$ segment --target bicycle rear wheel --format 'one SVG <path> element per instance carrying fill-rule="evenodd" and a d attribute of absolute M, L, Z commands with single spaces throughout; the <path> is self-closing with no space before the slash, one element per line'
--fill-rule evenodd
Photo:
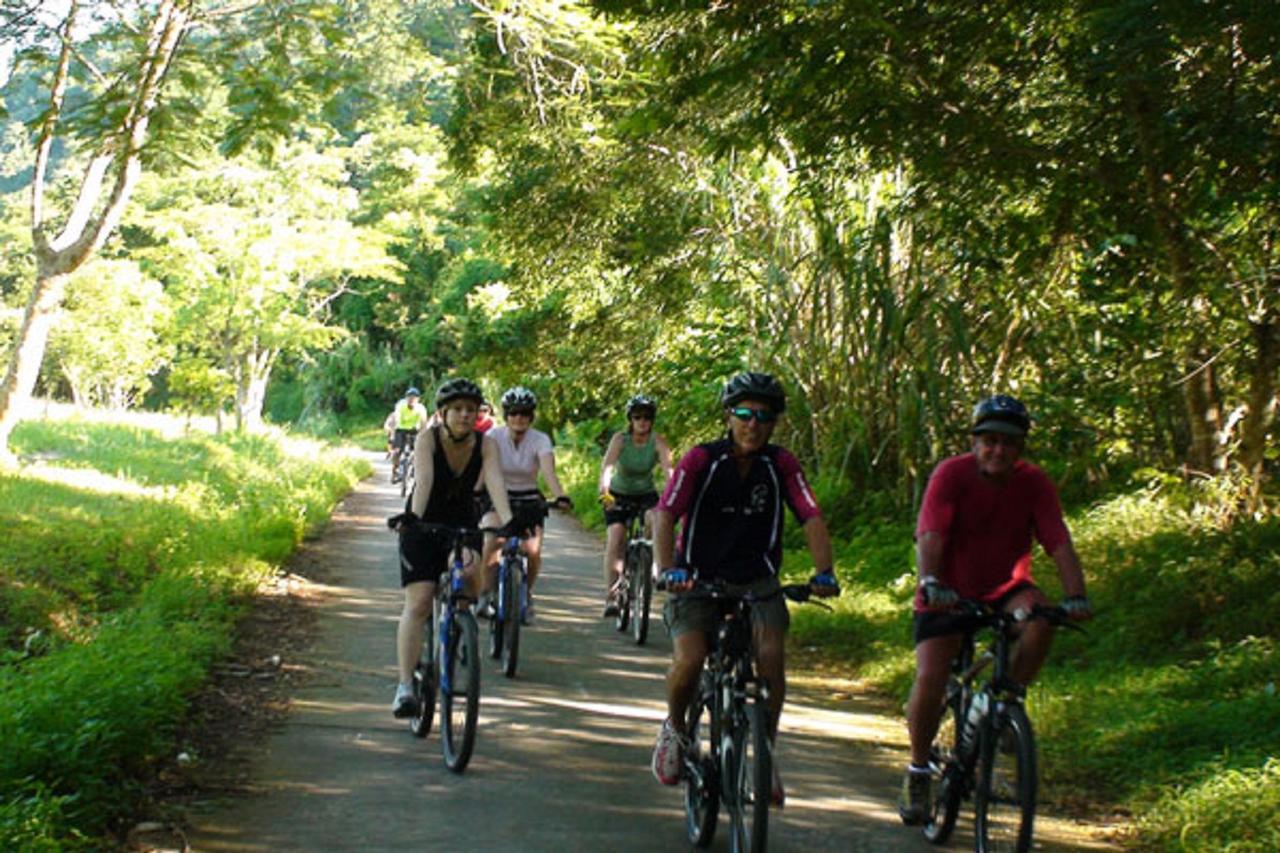
<path fill-rule="evenodd" d="M 712 710 L 708 702 L 709 694 L 700 692 L 688 710 L 686 719 L 689 748 L 685 756 L 684 800 L 687 832 L 690 843 L 700 848 L 708 848 L 714 837 L 720 800 L 718 771 L 713 744 Z"/>
<path fill-rule="evenodd" d="M 524 585 L 524 573 L 520 565 L 511 565 L 508 569 L 502 607 L 505 611 L 503 620 L 502 669 L 505 676 L 511 678 L 515 676 L 519 654 L 522 607 L 522 589 Z"/>
<path fill-rule="evenodd" d="M 652 557 L 650 547 L 643 544 L 637 544 L 634 549 L 635 553 L 633 562 L 631 583 L 632 615 L 632 627 L 633 637 L 637 645 L 643 645 L 646 640 L 649 627 L 650 611 L 653 590 L 652 567 Z"/>
<path fill-rule="evenodd" d="M 480 666 L 478 644 L 478 630 L 473 614 L 463 611 L 454 614 L 450 640 L 444 653 L 443 668 L 445 676 L 441 685 L 441 711 L 442 749 L 446 765 L 454 772 L 460 773 L 465 770 L 473 750 L 478 719 L 480 683 Z"/>
<path fill-rule="evenodd" d="M 981 730 L 979 745 L 979 764 L 975 808 L 975 840 L 978 853 L 997 851 L 1025 851 L 1031 848 L 1037 784 L 1036 751 L 1031 724 L 1021 703 L 1002 703 L 990 713 Z"/>
<path fill-rule="evenodd" d="M 930 761 L 932 797 L 923 828 L 926 839 L 935 844 L 945 844 L 954 829 L 964 792 L 966 769 L 959 756 L 959 739 L 967 706 L 962 685 L 954 680 L 948 688 L 948 703 L 931 751 Z"/>
<path fill-rule="evenodd" d="M 733 728 L 722 737 L 722 765 L 725 783 L 729 787 L 730 853 L 757 853 L 766 850 L 772 782 L 771 748 L 767 728 L 767 710 L 756 697 L 748 697 Z"/>

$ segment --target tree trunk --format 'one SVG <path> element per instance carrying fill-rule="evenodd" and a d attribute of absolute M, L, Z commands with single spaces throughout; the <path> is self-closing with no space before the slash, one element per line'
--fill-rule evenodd
<path fill-rule="evenodd" d="M 1248 410 L 1242 426 L 1241 463 L 1252 479 L 1252 509 L 1256 509 L 1261 497 L 1261 489 L 1265 474 L 1265 456 L 1267 436 L 1276 422 L 1275 416 L 1280 400 L 1277 396 L 1276 382 L 1277 372 L 1280 367 L 1280 314 L 1270 312 L 1251 325 L 1255 346 L 1255 354 L 1251 372 L 1247 406 Z"/>
<path fill-rule="evenodd" d="M 36 285 L 29 300 L 14 346 L 7 372 L 0 388 L 0 459 L 10 463 L 14 460 L 9 447 L 9 437 L 29 406 L 57 308 L 65 291 L 68 275 L 42 272 L 37 277 Z"/>
<path fill-rule="evenodd" d="M 248 355 L 242 359 L 238 372 L 236 398 L 236 420 L 238 429 L 247 432 L 256 432 L 262 430 L 264 423 L 263 413 L 267 388 L 277 351 L 270 350 Z"/>

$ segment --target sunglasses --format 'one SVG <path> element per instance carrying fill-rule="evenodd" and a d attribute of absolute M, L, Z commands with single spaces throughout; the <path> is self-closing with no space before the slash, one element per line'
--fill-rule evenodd
<path fill-rule="evenodd" d="M 989 433 L 983 433 L 978 436 L 979 442 L 987 447 L 994 447 L 998 445 L 1010 448 L 1018 448 L 1022 446 L 1023 439 L 1019 437 L 1007 434 Z"/>
<path fill-rule="evenodd" d="M 519 410 L 512 410 L 506 413 L 506 417 L 528 417 L 532 418 L 534 414 L 533 410 L 527 410 L 521 409 Z"/>
<path fill-rule="evenodd" d="M 630 416 L 632 420 L 639 420 L 654 421 L 654 415 L 652 414 L 641 412 L 637 412 Z"/>
<path fill-rule="evenodd" d="M 775 413 L 767 409 L 755 409 L 748 407 L 735 407 L 729 411 L 735 417 L 744 422 L 748 422 L 753 419 L 762 424 L 768 424 L 774 422 L 778 416 Z"/>

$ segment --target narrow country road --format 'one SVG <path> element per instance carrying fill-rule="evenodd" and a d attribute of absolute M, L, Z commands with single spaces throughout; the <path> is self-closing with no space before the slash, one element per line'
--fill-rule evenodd
<path fill-rule="evenodd" d="M 663 711 L 663 676 L 670 645 L 658 617 L 647 646 L 638 648 L 599 616 L 600 541 L 561 515 L 550 518 L 537 622 L 523 634 L 519 675 L 508 681 L 486 657 L 476 752 L 464 776 L 452 775 L 442 763 L 438 733 L 419 741 L 388 712 L 394 683 L 393 638 L 400 602 L 394 538 L 383 524 L 401 502 L 387 482 L 385 462 L 340 505 L 326 534 L 308 548 L 327 562 L 332 580 L 320 605 L 317 641 L 303 663 L 315 673 L 293 696 L 294 713 L 259 749 L 247 793 L 189 814 L 191 846 L 196 851 L 340 850 L 665 851 L 686 849 L 680 789 L 658 786 L 648 768 L 651 745 Z M 857 696 L 838 705 L 797 685 L 784 715 L 779 755 L 788 795 L 786 809 L 773 812 L 770 849 L 781 851 L 925 850 L 934 848 L 898 821 L 893 803 L 906 755 L 903 723 L 860 706 Z M 1037 833 L 1047 851 L 1091 847 L 1086 831 L 1066 821 L 1037 821 Z M 952 847 L 971 847 L 967 819 L 963 817 Z M 723 816 L 712 850 L 727 850 Z"/>

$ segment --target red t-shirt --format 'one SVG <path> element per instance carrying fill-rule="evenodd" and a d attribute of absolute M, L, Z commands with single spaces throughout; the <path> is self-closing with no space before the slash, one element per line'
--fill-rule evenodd
<path fill-rule="evenodd" d="M 927 532 L 941 534 L 946 542 L 938 578 L 964 597 L 988 601 L 995 601 L 1019 583 L 1031 581 L 1031 547 L 1033 536 L 1050 555 L 1070 540 L 1055 487 L 1045 473 L 1035 465 L 1019 459 L 1008 482 L 998 485 L 980 475 L 976 458 L 970 453 L 943 460 L 934 470 L 927 486 L 916 528 L 916 538 Z M 926 610 L 918 590 L 915 603 L 916 612 Z"/>

